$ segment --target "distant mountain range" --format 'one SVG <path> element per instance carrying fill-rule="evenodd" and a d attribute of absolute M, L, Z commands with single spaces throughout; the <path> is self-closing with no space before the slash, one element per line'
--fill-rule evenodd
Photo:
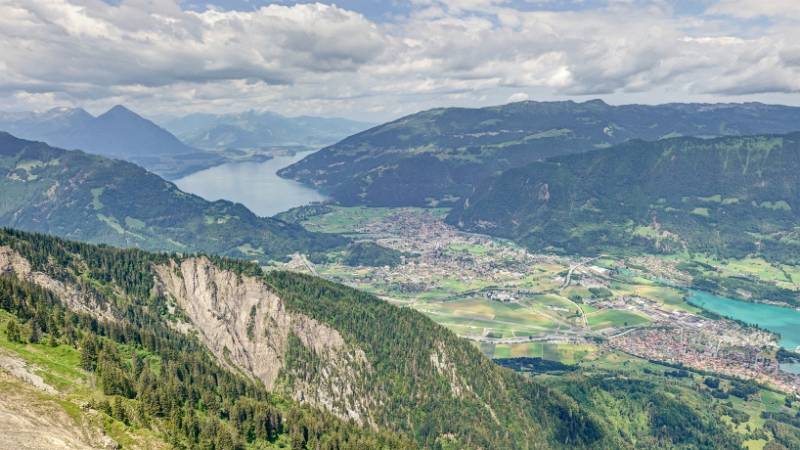
<path fill-rule="evenodd" d="M 249 149 L 273 146 L 292 146 L 296 145 L 314 147 L 332 144 L 346 137 L 369 128 L 371 124 L 339 118 L 329 118 L 305 116 L 295 117 L 287 117 L 269 112 L 246 111 L 241 113 L 216 115 L 199 113 L 164 121 L 163 125 L 185 142 L 196 147 L 210 150 Z"/>
<path fill-rule="evenodd" d="M 741 257 L 754 254 L 785 262 L 800 263 L 800 133 L 784 135 L 734 136 L 707 140 L 695 138 L 674 138 L 651 142 L 636 140 L 608 149 L 550 159 L 507 171 L 486 181 L 452 210 L 447 220 L 465 229 L 514 239 L 536 250 L 548 249 L 573 254 L 596 254 L 611 250 L 617 252 L 699 252 L 727 257 Z"/>
<path fill-rule="evenodd" d="M 53 146 L 70 149 L 77 149 L 104 156 L 131 161 L 169 178 L 175 178 L 226 161 L 222 156 L 199 150 L 185 144 L 169 132 L 121 105 L 117 105 L 97 117 L 93 116 L 81 108 L 56 108 L 43 113 L 0 113 L 0 131 L 5 131 L 22 138 L 43 141 Z"/>
<path fill-rule="evenodd" d="M 759 104 L 670 104 L 654 106 L 638 105 L 612 106 L 597 99 L 583 103 L 567 102 L 523 102 L 479 109 L 443 108 L 421 112 L 365 131 L 324 149 L 281 171 L 281 175 L 321 188 L 341 203 L 348 205 L 398 206 L 407 205 L 452 205 L 469 196 L 482 180 L 501 172 L 551 157 L 602 149 L 634 139 L 656 140 L 682 136 L 709 137 L 766 133 L 786 133 L 800 130 L 800 108 Z"/>
<path fill-rule="evenodd" d="M 268 112 L 251 111 L 235 114 L 195 114 L 164 120 L 164 128 L 121 105 L 117 105 L 97 117 L 80 108 L 55 108 L 45 112 L 0 113 L 0 129 L 21 138 L 42 141 L 59 148 L 74 149 L 133 162 L 169 179 L 176 179 L 188 174 L 232 160 L 244 160 L 252 156 L 258 158 L 269 157 L 270 152 L 227 152 L 233 150 L 270 149 L 274 147 L 291 147 L 290 150 L 328 145 L 367 128 L 372 125 L 345 119 L 303 116 L 291 118 Z"/>
<path fill-rule="evenodd" d="M 269 218 L 258 217 L 242 205 L 224 201 L 209 202 L 197 196 L 180 191 L 175 185 L 134 164 L 77 151 L 62 150 L 42 143 L 18 139 L 7 133 L 0 133 L 0 225 L 31 231 L 50 233 L 77 240 L 162 251 L 203 252 L 264 261 L 297 252 L 311 253 L 345 244 L 346 240 L 337 236 L 309 232 L 300 226 Z"/>

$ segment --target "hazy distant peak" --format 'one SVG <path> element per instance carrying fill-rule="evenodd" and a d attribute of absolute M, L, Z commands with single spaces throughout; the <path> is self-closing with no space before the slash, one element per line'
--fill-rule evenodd
<path fill-rule="evenodd" d="M 83 115 L 92 116 L 87 111 L 82 108 L 78 107 L 77 108 L 73 107 L 62 106 L 49 109 L 50 110 L 45 111 L 44 115 Z"/>
<path fill-rule="evenodd" d="M 369 128 L 371 124 L 333 117 L 318 117 L 310 116 L 288 117 L 272 111 L 251 109 L 239 112 L 214 115 L 205 113 L 197 113 L 171 119 L 163 122 L 164 127 L 192 146 L 208 149 L 237 148 L 254 148 L 273 145 L 292 145 L 321 146 L 328 145 Z"/>
<path fill-rule="evenodd" d="M 143 119 L 143 118 L 131 110 L 126 107 L 119 104 L 114 106 L 104 113 L 97 118 L 108 117 L 133 117 Z"/>

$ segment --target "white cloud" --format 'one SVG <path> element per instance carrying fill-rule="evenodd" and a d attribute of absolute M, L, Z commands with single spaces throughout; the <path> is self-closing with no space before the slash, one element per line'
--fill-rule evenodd
<path fill-rule="evenodd" d="M 12 2 L 5 0 L 0 6 L 0 10 L 11 12 L 0 17 L 0 53 L 6 66 L 17 79 L 37 83 L 84 83 L 100 85 L 129 85 L 162 86 L 177 82 L 200 82 L 241 79 L 261 80 L 270 83 L 290 83 L 308 73 L 351 72 L 383 51 L 382 35 L 375 26 L 359 14 L 330 6 L 315 4 L 290 7 L 272 5 L 250 12 L 225 12 L 210 10 L 199 13 L 183 11 L 174 2 L 127 0 L 114 7 L 98 0 L 89 0 L 72 3 L 67 0 Z"/>
<path fill-rule="evenodd" d="M 628 96 L 639 99 L 657 98 L 710 98 L 768 93 L 789 95 L 800 91 L 800 25 L 795 1 L 720 0 L 701 15 L 680 16 L 665 2 L 610 1 L 606 6 L 560 11 L 518 11 L 509 0 L 413 0 L 415 7 L 410 14 L 387 23 L 374 23 L 357 12 L 320 4 L 273 5 L 246 12 L 209 9 L 201 12 L 183 10 L 175 0 L 124 0 L 116 6 L 97 0 L 0 0 L 0 96 L 5 108 L 38 108 L 60 104 L 82 105 L 98 109 L 122 101 L 146 112 L 267 108 L 287 113 L 342 114 L 375 120 L 376 111 L 388 116 L 442 104 L 470 105 L 518 99 L 521 92 L 536 98 L 581 95 Z M 768 22 L 745 26 L 739 21 L 768 16 Z"/>
<path fill-rule="evenodd" d="M 530 99 L 530 97 L 527 93 L 521 92 L 516 92 L 508 97 L 507 102 L 511 103 L 514 102 L 521 102 L 526 101 Z"/>
<path fill-rule="evenodd" d="M 721 0 L 709 9 L 710 13 L 727 15 L 742 18 L 769 17 L 777 18 L 800 17 L 800 4 L 795 0 Z"/>

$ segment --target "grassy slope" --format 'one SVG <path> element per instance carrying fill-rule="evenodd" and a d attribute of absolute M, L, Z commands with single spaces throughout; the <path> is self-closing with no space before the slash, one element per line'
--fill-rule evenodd
<path fill-rule="evenodd" d="M 650 143 L 641 141 L 624 144 L 613 149 L 560 158 L 505 172 L 478 189 L 468 200 L 450 213 L 448 221 L 468 229 L 512 238 L 534 249 L 550 249 L 569 253 L 594 254 L 606 251 L 622 252 L 651 251 L 668 253 L 686 250 L 729 257 L 743 257 L 754 253 L 778 261 L 797 262 L 800 246 L 796 224 L 800 207 L 799 174 L 800 134 L 782 136 L 733 137 L 710 140 L 679 138 Z"/>
<path fill-rule="evenodd" d="M 53 433 L 57 437 L 64 435 L 84 444 L 94 445 L 100 436 L 105 435 L 127 448 L 152 449 L 168 447 L 152 430 L 134 426 L 129 426 L 109 416 L 85 410 L 81 407 L 92 400 L 97 401 L 105 399 L 113 402 L 113 396 L 105 396 L 94 375 L 80 368 L 80 352 L 71 346 L 62 344 L 54 347 L 46 343 L 35 344 L 8 342 L 6 331 L 7 322 L 14 316 L 0 309 L 0 352 L 8 357 L 24 361 L 31 372 L 42 377 L 46 384 L 56 389 L 57 393 L 50 393 L 38 389 L 10 376 L 0 381 L 0 392 L 14 393 L 14 401 L 17 407 L 34 417 L 38 413 L 54 420 L 49 425 L 57 430 L 49 430 L 33 423 L 25 432 L 30 440 L 36 439 L 35 433 Z"/>

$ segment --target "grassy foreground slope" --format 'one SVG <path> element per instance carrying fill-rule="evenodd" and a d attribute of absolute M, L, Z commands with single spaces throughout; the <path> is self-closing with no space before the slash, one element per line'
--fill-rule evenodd
<path fill-rule="evenodd" d="M 769 135 L 712 139 L 676 138 L 655 142 L 633 141 L 605 150 L 556 158 L 507 171 L 487 181 L 450 213 L 446 220 L 465 229 L 514 239 L 530 248 L 549 249 L 572 254 L 595 254 L 607 251 L 695 252 L 727 257 L 758 255 L 777 261 L 797 263 L 800 245 L 800 133 L 785 135 Z"/>
<path fill-rule="evenodd" d="M 5 256 L 0 281 L 4 330 L 17 354 L 36 353 L 46 344 L 72 355 L 68 378 L 87 378 L 95 382 L 79 384 L 79 396 L 90 399 L 89 408 L 135 430 L 148 430 L 178 448 L 265 448 L 285 442 L 293 448 L 405 448 L 416 446 L 439 449 L 626 448 L 735 448 L 738 441 L 714 415 L 700 406 L 681 410 L 675 421 L 655 413 L 620 391 L 603 395 L 613 405 L 598 412 L 551 388 L 493 364 L 474 347 L 415 311 L 392 306 L 370 295 L 316 278 L 287 272 L 261 272 L 257 265 L 213 257 L 214 270 L 233 274 L 228 283 L 265 283 L 272 295 L 281 299 L 288 313 L 336 331 L 359 358 L 352 363 L 363 369 L 339 385 L 341 396 L 321 410 L 299 405 L 282 394 L 287 387 L 314 383 L 333 369 L 326 354 L 294 337 L 275 361 L 283 361 L 280 379 L 271 394 L 243 366 L 235 364 L 235 348 L 215 358 L 201 342 L 202 334 L 216 332 L 193 322 L 199 334 L 179 332 L 190 313 L 177 308 L 173 300 L 158 293 L 156 267 L 194 259 L 132 250 L 118 250 L 8 230 L 0 233 L 0 248 Z M 339 404 L 369 404 L 373 425 L 344 422 L 325 411 Z M 619 426 L 631 407 L 640 426 L 623 433 Z M 45 379 L 60 377 L 58 370 L 44 365 Z M 668 413 L 678 403 L 666 402 L 661 410 Z M 45 283 L 62 293 L 42 287 L 44 277 L 54 280 Z M 657 426 L 666 419 L 669 427 L 663 430 Z M 685 440 L 685 433 L 703 438 Z M 304 398 L 311 399 L 314 392 L 306 391 Z M 351 403 L 350 395 L 363 397 Z M 240 339 L 259 339 L 254 334 Z"/>
<path fill-rule="evenodd" d="M 800 120 L 800 108 L 754 104 L 684 104 L 611 106 L 599 100 L 584 102 L 524 102 L 478 109 L 458 108 L 441 108 L 421 112 L 372 128 L 324 149 L 281 171 L 281 175 L 323 188 L 344 205 L 392 206 L 414 206 L 451 205 L 469 195 L 480 181 L 501 171 L 551 157 L 603 148 L 633 139 L 655 140 L 677 136 L 700 136 L 704 137 L 766 133 L 785 133 L 795 131 Z"/>
<path fill-rule="evenodd" d="M 258 217 L 242 205 L 224 201 L 209 202 L 197 196 L 180 191 L 175 185 L 134 164 L 75 151 L 58 150 L 43 143 L 18 139 L 6 133 L 0 133 L 0 225 L 33 231 L 55 234 L 66 238 L 125 247 L 186 252 L 204 252 L 265 261 L 270 258 L 279 258 L 297 251 L 311 252 L 341 245 L 346 241 L 336 236 L 309 232 L 300 226 L 269 218 Z"/>

